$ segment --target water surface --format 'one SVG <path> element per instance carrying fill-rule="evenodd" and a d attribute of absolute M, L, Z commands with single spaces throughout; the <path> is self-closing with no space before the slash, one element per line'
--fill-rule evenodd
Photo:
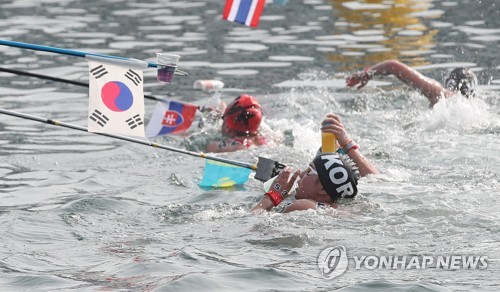
<path fill-rule="evenodd" d="M 221 20 L 222 1 L 94 1 L 3 1 L 0 5 L 0 38 L 98 53 L 155 61 L 155 53 L 162 51 L 181 55 L 179 67 L 190 74 L 186 77 L 176 76 L 172 85 L 158 84 L 153 68 L 145 71 L 145 93 L 203 105 L 216 103 L 211 94 L 192 90 L 195 79 L 220 79 L 226 84 L 221 99 L 228 102 L 241 93 L 250 93 L 261 101 L 265 115 L 264 130 L 279 137 L 292 130 L 294 145 L 272 145 L 220 156 L 253 163 L 261 155 L 300 168 L 310 160 L 320 143 L 319 123 L 326 113 L 337 113 L 364 153 L 383 173 L 360 180 L 358 198 L 334 211 L 304 211 L 284 215 L 272 213 L 254 216 L 247 211 L 263 196 L 260 183 L 252 178 L 243 186 L 230 189 L 202 189 L 195 184 L 202 176 L 204 163 L 202 159 L 7 116 L 0 116 L 0 197 L 0 289 L 6 291 L 127 290 L 142 291 L 269 291 L 328 291 L 336 289 L 343 291 L 497 291 L 500 253 L 499 154 L 500 133 L 498 91 L 500 87 L 498 55 L 500 29 L 497 1 L 366 1 L 316 0 L 290 1 L 286 6 L 267 4 L 258 29 L 251 29 Z M 389 58 L 399 59 L 439 81 L 455 66 L 471 67 L 480 78 L 479 96 L 473 100 L 454 98 L 439 103 L 430 111 L 427 99 L 390 77 L 374 80 L 362 91 L 346 89 L 344 79 L 350 73 Z M 86 88 L 0 72 L 0 107 L 86 126 L 88 102 Z M 324 279 L 315 260 L 324 247 L 345 246 L 350 257 L 365 255 L 469 255 L 488 256 L 487 269 L 356 270 L 352 261 L 346 273 L 334 279 Z M 0 66 L 86 82 L 86 61 L 75 57 L 0 46 Z M 157 141 L 175 147 L 182 147 L 182 137 L 166 137 Z M 152 111 L 155 103 L 146 100 L 146 115 Z M 200 134 L 195 126 L 189 134 Z"/>

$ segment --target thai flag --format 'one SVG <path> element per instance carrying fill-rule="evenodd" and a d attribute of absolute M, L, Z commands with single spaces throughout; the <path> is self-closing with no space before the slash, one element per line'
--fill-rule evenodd
<path fill-rule="evenodd" d="M 176 134 L 185 131 L 189 129 L 195 117 L 198 106 L 174 101 L 159 101 L 150 119 L 146 129 L 146 136 L 148 138 L 170 134 Z"/>
<path fill-rule="evenodd" d="M 223 19 L 253 27 L 257 27 L 258 23 L 264 7 L 266 0 L 226 0 L 226 4 L 223 13 Z"/>

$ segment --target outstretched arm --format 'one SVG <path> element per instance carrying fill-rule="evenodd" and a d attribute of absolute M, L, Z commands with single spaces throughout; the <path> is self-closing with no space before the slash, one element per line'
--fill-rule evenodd
<path fill-rule="evenodd" d="M 341 122 L 339 116 L 332 114 L 328 114 L 324 121 L 322 123 L 322 132 L 327 132 L 334 133 L 336 136 L 339 144 L 349 156 L 356 164 L 359 170 L 361 177 L 369 174 L 378 174 L 380 173 L 372 163 L 372 162 L 362 155 L 357 144 L 354 143 L 348 136 L 345 130 L 344 126 Z"/>
<path fill-rule="evenodd" d="M 396 60 L 387 60 L 370 67 L 365 68 L 365 70 L 355 73 L 346 79 L 346 83 L 349 88 L 359 84 L 358 89 L 363 88 L 374 75 L 393 75 L 402 81 L 406 84 L 419 91 L 428 98 L 432 107 L 439 99 L 454 94 L 453 92 L 445 88 L 437 81 L 424 75 L 401 62 Z"/>

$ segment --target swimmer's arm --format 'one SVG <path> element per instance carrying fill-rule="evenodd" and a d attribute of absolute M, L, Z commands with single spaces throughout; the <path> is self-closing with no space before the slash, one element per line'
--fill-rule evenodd
<path fill-rule="evenodd" d="M 339 144 L 344 150 L 347 154 L 355 163 L 358 168 L 361 177 L 365 176 L 369 174 L 378 174 L 380 173 L 373 163 L 368 159 L 357 149 L 345 149 L 349 142 L 353 141 L 346 135 L 342 136 L 339 136 L 338 140 Z"/>
<path fill-rule="evenodd" d="M 428 98 L 431 106 L 438 102 L 440 98 L 448 96 L 454 93 L 445 88 L 437 81 L 431 78 L 425 76 L 416 70 L 397 60 L 388 60 L 377 64 L 367 69 L 369 71 L 373 71 L 374 75 L 393 75 L 402 81 L 406 84 L 419 91 Z"/>
<path fill-rule="evenodd" d="M 313 209 L 317 209 L 317 202 L 311 200 L 305 199 L 299 199 L 292 203 L 287 206 L 283 211 L 283 213 L 286 213 L 294 211 L 304 210 Z"/>
<path fill-rule="evenodd" d="M 294 211 L 306 210 L 311 209 L 317 209 L 317 202 L 311 200 L 305 199 L 301 199 L 287 205 L 283 210 L 282 213 L 288 213 Z M 269 197 L 270 196 L 264 195 L 262 199 L 251 209 L 251 212 L 256 213 L 261 213 L 267 211 L 269 211 L 275 206 Z"/>
<path fill-rule="evenodd" d="M 215 113 L 221 117 L 222 117 L 223 114 L 227 106 L 225 102 L 224 101 L 220 101 L 219 105 L 217 107 L 211 106 L 204 106 L 200 107 L 200 111 L 203 113 Z"/>
<path fill-rule="evenodd" d="M 324 121 L 322 123 L 322 132 L 326 132 L 333 133 L 336 135 L 338 143 L 344 150 L 348 155 L 356 164 L 359 170 L 361 176 L 365 176 L 369 174 L 378 174 L 380 173 L 370 160 L 363 156 L 359 150 L 360 149 L 346 149 L 346 146 L 352 141 L 349 137 L 347 133 L 343 124 L 338 116 L 334 114 L 328 114 Z"/>
<path fill-rule="evenodd" d="M 251 212 L 256 213 L 261 213 L 266 211 L 270 211 L 274 206 L 274 204 L 270 197 L 268 195 L 264 195 L 261 199 L 251 210 Z"/>
<path fill-rule="evenodd" d="M 369 174 L 378 174 L 380 173 L 370 160 L 365 157 L 358 149 L 352 149 L 347 153 L 350 158 L 355 162 L 358 167 L 361 177 L 365 176 Z"/>

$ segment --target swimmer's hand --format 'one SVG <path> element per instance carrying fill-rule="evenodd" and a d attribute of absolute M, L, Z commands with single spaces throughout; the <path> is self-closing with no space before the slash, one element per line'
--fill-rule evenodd
<path fill-rule="evenodd" d="M 322 122 L 321 132 L 331 133 L 335 134 L 338 142 L 341 147 L 343 147 L 347 145 L 350 141 L 351 140 L 348 135 L 345 128 L 338 115 L 332 114 L 328 114 L 324 120 Z"/>
<path fill-rule="evenodd" d="M 279 174 L 272 184 L 271 188 L 251 210 L 251 212 L 255 213 L 259 213 L 271 210 L 274 206 L 278 206 L 284 199 L 288 198 L 291 194 L 291 190 L 297 177 L 299 176 L 300 172 L 299 170 L 295 171 L 292 175 L 293 169 L 289 167 L 285 167 Z"/>
<path fill-rule="evenodd" d="M 291 190 L 293 186 L 295 181 L 300 173 L 300 170 L 296 171 L 292 174 L 293 170 L 292 168 L 287 166 L 280 172 L 278 176 L 274 181 L 270 189 L 274 191 L 280 193 L 283 198 L 284 199 L 288 198 L 291 194 Z"/>
<path fill-rule="evenodd" d="M 221 118 L 227 106 L 225 102 L 224 101 L 220 101 L 217 107 L 211 106 L 210 105 L 206 106 L 200 106 L 199 109 L 202 113 L 206 114 L 215 115 Z"/>
<path fill-rule="evenodd" d="M 358 84 L 360 85 L 356 89 L 360 89 L 366 85 L 373 77 L 375 72 L 368 67 L 361 71 L 357 72 L 346 78 L 346 83 L 347 87 L 352 87 Z"/>

